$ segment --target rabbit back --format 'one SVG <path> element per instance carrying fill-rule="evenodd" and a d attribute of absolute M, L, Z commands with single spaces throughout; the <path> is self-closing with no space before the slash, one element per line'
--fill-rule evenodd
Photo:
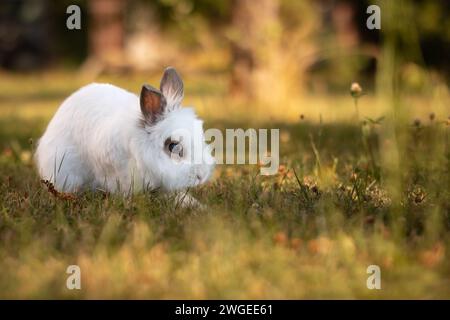
<path fill-rule="evenodd" d="M 39 142 L 35 157 L 40 175 L 43 179 L 48 180 L 54 184 L 57 190 L 68 192 L 73 192 L 87 188 L 104 188 L 110 191 L 115 191 L 119 185 L 129 178 L 127 171 L 131 161 L 129 146 L 130 138 L 135 137 L 137 133 L 137 125 L 140 117 L 139 100 L 137 96 L 125 90 L 112 85 L 94 83 L 80 89 L 65 100 L 57 111 Z"/>

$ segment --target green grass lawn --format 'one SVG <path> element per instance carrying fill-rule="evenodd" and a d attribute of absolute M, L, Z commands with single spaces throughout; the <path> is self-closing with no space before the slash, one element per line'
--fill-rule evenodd
<path fill-rule="evenodd" d="M 355 120 L 353 101 L 346 93 L 337 96 L 305 97 L 274 108 L 246 106 L 224 97 L 225 84 L 221 80 L 211 87 L 209 79 L 188 82 L 186 88 L 187 103 L 196 105 L 205 122 L 205 127 L 230 128 L 279 128 L 281 165 L 277 176 L 260 176 L 258 166 L 218 166 L 213 179 L 207 184 L 192 190 L 193 195 L 208 207 L 205 211 L 177 207 L 175 203 L 158 194 L 142 194 L 127 198 L 111 195 L 87 193 L 71 197 L 54 196 L 39 180 L 31 160 L 34 144 L 62 100 L 84 82 L 68 73 L 34 76 L 1 75 L 0 88 L 0 298 L 312 298 L 450 298 L 450 127 L 448 121 L 448 96 L 420 97 L 405 97 L 401 122 L 391 122 L 390 105 L 369 94 L 359 100 L 359 119 L 387 116 L 380 124 Z M 73 263 L 81 267 L 81 290 L 68 290 L 66 268 Z M 381 290 L 369 290 L 366 286 L 368 265 L 378 265 L 381 269 Z M 138 92 L 142 76 L 104 79 Z"/>

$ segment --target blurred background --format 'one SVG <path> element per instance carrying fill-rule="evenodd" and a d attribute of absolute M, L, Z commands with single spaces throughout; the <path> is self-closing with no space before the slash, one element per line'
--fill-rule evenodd
<path fill-rule="evenodd" d="M 395 59 L 400 62 L 399 76 L 405 89 L 415 92 L 426 90 L 433 82 L 448 83 L 450 76 L 450 1 L 434 0 L 388 1 L 343 0 L 262 0 L 257 2 L 250 0 L 64 0 L 3 0 L 0 5 L 0 66 L 3 72 L 33 72 L 54 69 L 67 69 L 94 78 L 102 74 L 127 74 L 135 72 L 160 72 L 166 65 L 173 65 L 189 76 L 203 73 L 219 75 L 225 90 L 231 95 L 264 100 L 269 98 L 267 92 L 277 100 L 279 96 L 300 94 L 305 92 L 321 94 L 347 90 L 351 81 L 362 81 L 366 87 L 376 87 L 376 75 L 386 42 L 391 41 L 397 50 Z M 381 6 L 382 31 L 366 29 L 367 7 L 375 3 Z M 66 25 L 66 8 L 73 3 L 81 8 L 81 30 L 67 30 Z M 392 21 L 387 21 L 394 11 L 398 11 Z M 391 38 L 383 36 L 388 30 Z"/>
<path fill-rule="evenodd" d="M 447 122 L 449 116 L 450 42 L 450 2 L 441 0 L 377 0 L 259 0 L 216 0 L 3 0 L 0 5 L 0 121 L 7 123 L 34 119 L 25 135 L 38 136 L 63 99 L 80 87 L 94 81 L 112 83 L 138 93 L 141 85 L 147 82 L 157 87 L 164 67 L 172 65 L 181 73 L 186 85 L 185 105 L 194 105 L 207 126 L 279 126 L 300 121 L 314 123 L 355 124 L 359 112 L 362 119 L 378 119 L 395 114 L 395 122 L 410 122 L 431 117 Z M 381 8 L 381 29 L 369 30 L 366 25 L 369 15 L 367 9 L 373 3 Z M 81 28 L 69 30 L 65 23 L 74 13 L 67 8 L 72 5 L 79 6 L 81 15 Z M 350 85 L 356 81 L 363 90 L 356 116 L 354 102 L 349 93 Z M 8 131 L 6 124 L 1 135 L 21 140 L 15 131 Z"/>

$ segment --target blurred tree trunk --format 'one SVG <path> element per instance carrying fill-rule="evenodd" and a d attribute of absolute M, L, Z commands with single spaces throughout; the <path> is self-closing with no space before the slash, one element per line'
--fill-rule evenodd
<path fill-rule="evenodd" d="M 258 95 L 258 87 L 260 83 L 257 75 L 268 66 L 271 54 L 276 52 L 278 47 L 278 13 L 279 7 L 278 0 L 261 0 L 256 2 L 253 0 L 234 0 L 232 7 L 232 25 L 230 34 L 232 62 L 232 71 L 230 89 L 232 95 L 247 98 L 253 98 Z"/>
<path fill-rule="evenodd" d="M 356 53 L 361 52 L 361 49 L 358 28 L 355 18 L 356 14 L 356 8 L 354 3 L 344 1 L 340 1 L 334 6 L 331 13 L 331 21 L 335 37 L 335 43 L 330 62 L 332 67 L 340 77 L 329 84 L 336 86 L 343 82 L 348 83 L 354 80 L 356 75 L 361 67 L 359 60 L 355 58 Z"/>
<path fill-rule="evenodd" d="M 355 23 L 355 16 L 356 14 L 354 5 L 350 3 L 346 2 L 337 3 L 332 12 L 332 21 L 335 33 L 336 33 L 337 44 L 339 45 L 341 49 L 349 51 L 350 50 L 354 50 L 359 44 L 359 37 L 357 25 Z"/>
<path fill-rule="evenodd" d="M 88 29 L 89 47 L 89 56 L 88 61 L 85 66 L 85 69 L 93 69 L 98 71 L 118 67 L 122 65 L 124 60 L 124 36 L 125 32 L 124 21 L 124 11 L 128 0 L 88 0 L 88 12 L 90 16 L 90 24 Z"/>

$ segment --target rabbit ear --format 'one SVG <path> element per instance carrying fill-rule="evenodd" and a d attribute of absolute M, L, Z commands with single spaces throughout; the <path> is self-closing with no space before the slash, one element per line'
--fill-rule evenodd
<path fill-rule="evenodd" d="M 159 90 L 149 85 L 145 84 L 142 88 L 140 96 L 140 103 L 141 111 L 147 121 L 150 123 L 157 121 L 158 117 L 163 113 L 166 106 L 167 105 L 166 100 L 162 94 Z"/>
<path fill-rule="evenodd" d="M 167 104 L 170 108 L 174 108 L 179 107 L 183 98 L 184 92 L 183 86 L 183 82 L 181 78 L 177 72 L 173 67 L 166 68 L 160 84 L 160 89 L 165 98 L 166 98 Z"/>

